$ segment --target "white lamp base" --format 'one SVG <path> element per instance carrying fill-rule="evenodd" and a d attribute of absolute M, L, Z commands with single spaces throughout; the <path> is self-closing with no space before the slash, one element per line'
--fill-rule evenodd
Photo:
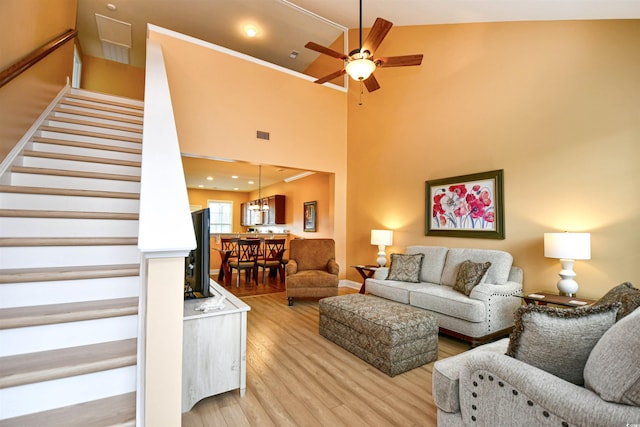
<path fill-rule="evenodd" d="M 386 259 L 385 246 L 383 245 L 379 245 L 378 247 L 379 251 L 378 254 L 377 263 L 379 267 L 384 267 L 386 263 Z"/>
<path fill-rule="evenodd" d="M 561 280 L 558 281 L 557 286 L 558 290 L 561 295 L 572 297 L 576 296 L 578 289 L 578 285 L 574 278 L 576 274 L 573 269 L 574 260 L 570 259 L 560 259 L 562 269 L 559 273 Z"/>

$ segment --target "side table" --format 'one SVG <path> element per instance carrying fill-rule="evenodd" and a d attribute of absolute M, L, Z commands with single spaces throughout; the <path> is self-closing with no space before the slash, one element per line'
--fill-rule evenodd
<path fill-rule="evenodd" d="M 522 299 L 528 304 L 544 305 L 551 304 L 566 307 L 582 307 L 593 303 L 596 301 L 594 300 L 582 298 L 565 296 L 543 291 L 539 291 L 533 293 L 525 294 L 524 293 L 513 295 Z"/>
<path fill-rule="evenodd" d="M 353 266 L 358 272 L 361 276 L 363 280 L 363 283 L 359 291 L 360 294 L 365 294 L 366 278 L 372 278 L 379 266 L 373 265 L 357 265 Z"/>

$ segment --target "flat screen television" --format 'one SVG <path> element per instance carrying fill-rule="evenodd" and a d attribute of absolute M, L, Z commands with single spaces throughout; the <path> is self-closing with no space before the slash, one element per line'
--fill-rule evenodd
<path fill-rule="evenodd" d="M 185 258 L 185 272 L 184 295 L 185 299 L 196 298 L 206 298 L 210 296 L 209 287 L 210 255 L 210 240 L 209 225 L 210 219 L 209 208 L 192 212 L 192 217 L 197 244 L 196 248 L 190 252 L 189 256 Z"/>

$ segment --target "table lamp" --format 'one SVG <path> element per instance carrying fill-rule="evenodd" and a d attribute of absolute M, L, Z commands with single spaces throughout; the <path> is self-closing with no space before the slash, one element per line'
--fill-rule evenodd
<path fill-rule="evenodd" d="M 389 246 L 392 244 L 393 236 L 393 230 L 371 230 L 371 245 L 378 245 L 378 254 L 377 263 L 379 267 L 384 267 L 386 263 L 386 259 L 385 246 Z"/>
<path fill-rule="evenodd" d="M 574 260 L 586 260 L 590 259 L 590 233 L 582 233 L 565 232 L 561 233 L 544 233 L 544 256 L 548 258 L 553 258 L 560 259 L 562 269 L 559 273 L 561 280 L 558 281 L 557 285 L 560 295 L 575 296 L 578 290 L 578 285 L 574 278 L 576 274 L 573 270 Z"/>

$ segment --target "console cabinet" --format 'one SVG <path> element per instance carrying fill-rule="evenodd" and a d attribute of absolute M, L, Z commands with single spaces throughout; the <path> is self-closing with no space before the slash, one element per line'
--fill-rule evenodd
<path fill-rule="evenodd" d="M 211 280 L 210 287 L 212 296 L 225 295 L 225 305 L 223 309 L 206 313 L 194 310 L 209 299 L 184 300 L 183 340 L 182 413 L 187 412 L 201 399 L 239 388 L 240 396 L 244 396 L 246 388 L 246 345 L 247 313 L 251 307 Z"/>

